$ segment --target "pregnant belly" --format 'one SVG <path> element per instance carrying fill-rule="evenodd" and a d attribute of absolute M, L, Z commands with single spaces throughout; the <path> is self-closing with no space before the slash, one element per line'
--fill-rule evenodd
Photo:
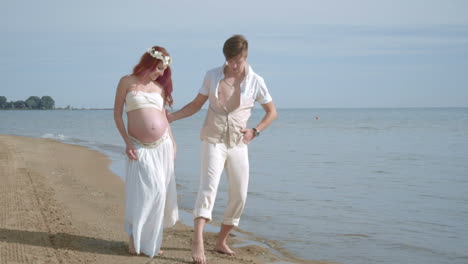
<path fill-rule="evenodd" d="M 166 116 L 160 111 L 156 109 L 139 109 L 127 113 L 128 121 L 128 133 L 133 137 L 139 140 L 139 141 L 147 143 L 156 141 L 162 137 L 168 128 L 168 124 Z"/>

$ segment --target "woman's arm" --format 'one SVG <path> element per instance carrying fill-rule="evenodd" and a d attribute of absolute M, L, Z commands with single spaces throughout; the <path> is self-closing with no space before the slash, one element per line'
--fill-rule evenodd
<path fill-rule="evenodd" d="M 171 139 L 173 144 L 174 160 L 176 159 L 177 146 L 175 140 L 174 136 L 173 135 L 172 130 L 168 117 L 169 112 L 167 111 L 166 107 L 165 107 L 164 108 L 163 111 L 164 117 L 165 115 L 168 121 L 168 128 L 170 136 Z M 163 98 L 165 98 L 165 94 L 164 89 L 161 89 L 162 91 Z M 164 101 L 164 103 L 164 106 L 168 105 Z"/>
<path fill-rule="evenodd" d="M 174 160 L 176 159 L 177 146 L 173 135 L 171 126 L 168 120 L 168 128 L 170 136 L 171 139 L 173 144 Z M 167 109 L 164 108 L 163 112 L 164 110 L 165 114 L 167 119 Z"/>
<path fill-rule="evenodd" d="M 129 86 L 129 82 L 127 77 L 122 77 L 118 85 L 115 97 L 114 110 L 114 119 L 116 126 L 124 141 L 126 145 L 126 153 L 129 158 L 135 160 L 137 159 L 137 154 L 136 150 L 131 142 L 126 129 L 124 123 L 122 116 L 123 112 L 123 108 L 125 103 L 125 98 L 127 90 Z"/>
<path fill-rule="evenodd" d="M 172 125 L 168 124 L 169 133 L 173 144 L 174 160 L 176 159 L 177 147 L 172 131 L 171 126 Z"/>

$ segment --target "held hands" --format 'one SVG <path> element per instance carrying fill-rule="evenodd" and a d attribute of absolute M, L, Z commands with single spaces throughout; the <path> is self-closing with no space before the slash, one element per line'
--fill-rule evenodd
<path fill-rule="evenodd" d="M 243 139 L 242 139 L 245 144 L 249 144 L 253 139 L 255 137 L 255 133 L 254 133 L 253 129 L 247 128 L 245 129 L 241 129 L 240 132 L 243 133 Z"/>
<path fill-rule="evenodd" d="M 126 150 L 125 153 L 127 154 L 128 158 L 132 160 L 136 160 L 138 159 L 137 155 L 137 151 L 135 147 L 131 144 L 127 144 L 126 146 Z"/>

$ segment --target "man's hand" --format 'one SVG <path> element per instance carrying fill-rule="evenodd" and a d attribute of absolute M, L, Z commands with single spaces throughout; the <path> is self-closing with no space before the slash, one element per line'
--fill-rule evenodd
<path fill-rule="evenodd" d="M 166 110 L 165 113 L 166 113 L 166 117 L 169 123 L 170 123 L 174 120 L 173 117 L 172 113 L 170 113 L 170 112 Z"/>
<path fill-rule="evenodd" d="M 253 129 L 247 128 L 245 129 L 241 129 L 240 132 L 243 133 L 243 139 L 242 139 L 245 144 L 249 144 L 253 139 L 255 137 L 255 133 L 254 133 Z"/>

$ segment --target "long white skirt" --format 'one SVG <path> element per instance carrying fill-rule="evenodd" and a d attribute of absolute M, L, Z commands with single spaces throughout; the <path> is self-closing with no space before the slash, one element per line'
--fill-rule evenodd
<path fill-rule="evenodd" d="M 163 228 L 173 226 L 178 219 L 178 212 L 176 186 L 174 172 L 174 153 L 172 141 L 167 131 L 163 137 L 157 141 L 152 143 L 142 143 L 132 137 L 132 141 L 137 150 L 138 160 L 131 160 L 127 158 L 126 171 L 126 194 L 125 229 L 129 236 L 133 236 L 135 249 L 137 254 L 143 253 L 151 257 L 153 257 L 158 254 L 162 242 Z"/>

